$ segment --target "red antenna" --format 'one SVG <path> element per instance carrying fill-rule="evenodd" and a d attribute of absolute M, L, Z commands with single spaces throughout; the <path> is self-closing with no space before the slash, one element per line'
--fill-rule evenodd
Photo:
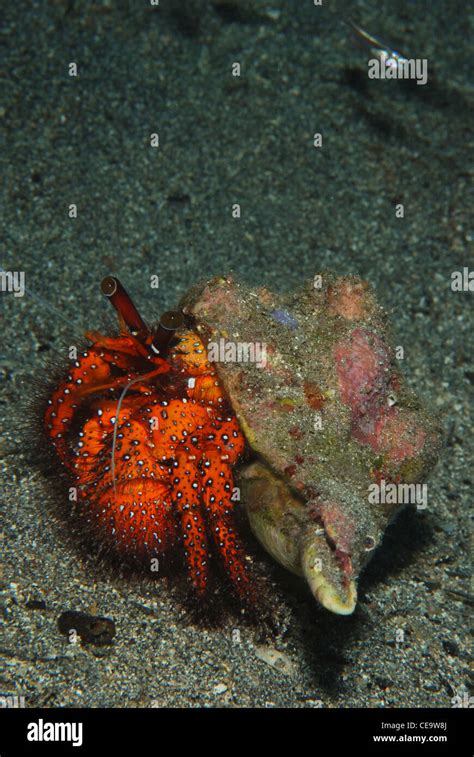
<path fill-rule="evenodd" d="M 149 329 L 141 317 L 130 296 L 117 277 L 109 276 L 102 280 L 101 285 L 101 292 L 108 298 L 127 327 L 133 336 L 137 337 L 140 341 L 144 341 L 150 332 Z"/>

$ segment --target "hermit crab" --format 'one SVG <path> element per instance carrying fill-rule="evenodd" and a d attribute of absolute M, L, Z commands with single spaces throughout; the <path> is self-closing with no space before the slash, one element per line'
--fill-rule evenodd
<path fill-rule="evenodd" d="M 249 570 L 244 537 L 239 533 L 237 513 L 243 507 L 253 532 L 266 550 L 287 569 L 305 577 L 314 596 L 326 608 L 338 614 L 351 614 L 356 604 L 358 575 L 381 540 L 386 526 L 420 484 L 437 459 L 440 443 L 439 427 L 405 385 L 389 342 L 385 314 L 364 281 L 327 275 L 316 276 L 300 293 L 283 296 L 236 282 L 230 275 L 194 287 L 182 300 L 177 311 L 166 312 L 155 329 L 146 325 L 119 280 L 108 276 L 101 288 L 119 313 L 120 334 L 114 337 L 88 332 L 89 346 L 80 354 L 48 399 L 43 419 L 45 434 L 75 486 L 79 513 L 94 535 L 117 551 L 146 561 L 181 552 L 194 592 L 199 598 L 208 594 L 212 563 L 220 563 L 242 603 L 256 604 L 258 593 Z M 396 487 L 387 498 L 387 487 Z"/>
<path fill-rule="evenodd" d="M 85 334 L 91 344 L 79 356 L 48 400 L 43 422 L 46 434 L 75 484 L 80 516 L 94 536 L 125 556 L 146 560 L 162 557 L 181 546 L 190 579 L 197 596 L 205 593 L 209 575 L 210 545 L 212 541 L 238 594 L 245 600 L 251 595 L 243 548 L 235 531 L 232 514 L 234 489 L 232 468 L 245 448 L 244 438 L 212 365 L 208 361 L 205 347 L 196 332 L 187 328 L 182 313 L 172 311 L 165 313 L 156 329 L 150 329 L 142 319 L 122 285 L 114 276 L 102 281 L 102 290 L 118 311 L 121 333 L 115 337 L 107 337 L 95 332 Z"/>

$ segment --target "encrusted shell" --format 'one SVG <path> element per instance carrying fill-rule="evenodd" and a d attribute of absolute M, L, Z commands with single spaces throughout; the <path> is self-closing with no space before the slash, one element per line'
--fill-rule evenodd
<path fill-rule="evenodd" d="M 357 600 L 356 583 L 359 573 L 381 541 L 386 526 L 406 501 L 373 502 L 369 493 L 382 482 L 410 485 L 421 483 L 439 455 L 440 435 L 437 421 L 427 414 L 403 380 L 389 336 L 386 315 L 367 284 L 354 277 L 346 278 L 325 274 L 316 277 L 300 292 L 289 295 L 276 295 L 265 289 L 252 289 L 229 276 L 215 279 L 190 291 L 181 306 L 196 321 L 244 432 L 257 457 L 241 474 L 243 501 L 253 531 L 270 554 L 286 568 L 306 577 L 313 593 L 326 608 L 343 615 L 353 612 Z"/>

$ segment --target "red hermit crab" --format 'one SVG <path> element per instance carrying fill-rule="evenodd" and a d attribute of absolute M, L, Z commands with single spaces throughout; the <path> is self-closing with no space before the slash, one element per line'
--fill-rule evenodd
<path fill-rule="evenodd" d="M 245 442 L 237 421 L 224 395 L 215 371 L 207 359 L 207 352 L 197 333 L 186 327 L 182 313 L 170 311 L 163 315 L 157 328 L 151 330 L 142 319 L 124 288 L 116 278 L 108 277 L 102 281 L 102 290 L 118 311 L 121 334 L 112 338 L 90 331 L 86 335 L 91 344 L 78 358 L 50 397 L 44 417 L 44 429 L 61 461 L 75 482 L 80 513 L 96 537 L 126 555 L 144 559 L 165 555 L 182 542 L 189 577 L 198 596 L 205 593 L 208 580 L 211 541 L 239 597 L 246 598 L 250 592 L 244 553 L 234 527 L 232 498 L 234 487 L 232 468 L 244 450 Z"/>
<path fill-rule="evenodd" d="M 107 277 L 101 287 L 119 313 L 120 333 L 116 338 L 87 333 L 90 343 L 51 396 L 44 417 L 45 431 L 65 467 L 75 479 L 80 511 L 96 536 L 124 554 L 148 559 L 183 552 L 192 584 L 199 597 L 207 591 L 212 553 L 216 553 L 239 597 L 249 606 L 255 605 L 256 593 L 246 568 L 248 563 L 237 533 L 236 510 L 240 489 L 234 491 L 234 470 L 246 451 L 248 464 L 238 474 L 249 527 L 268 553 L 287 569 L 303 577 L 315 598 L 327 609 L 338 614 L 352 614 L 357 602 L 357 578 L 382 540 L 386 528 L 404 505 L 427 506 L 426 478 L 438 457 L 442 437 L 437 419 L 425 409 L 403 379 L 390 338 L 386 315 L 367 284 L 354 277 L 338 277 L 330 273 L 315 277 L 298 292 L 280 295 L 263 288 L 253 289 L 227 275 L 196 286 L 182 300 L 179 312 L 165 313 L 156 329 L 147 328 L 118 279 Z"/>

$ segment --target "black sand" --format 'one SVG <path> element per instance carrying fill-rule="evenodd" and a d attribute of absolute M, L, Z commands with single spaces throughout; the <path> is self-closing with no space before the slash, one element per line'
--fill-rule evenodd
<path fill-rule="evenodd" d="M 369 81 L 364 55 L 352 46 L 344 14 L 297 1 L 226 2 L 161 0 L 159 9 L 140 3 L 59 1 L 9 4 L 2 33 L 7 47 L 1 114 L 5 140 L 2 267 L 25 272 L 27 287 L 53 306 L 71 325 L 32 298 L 2 294 L 2 498 L 6 511 L 2 585 L 6 633 L 0 694 L 24 696 L 27 706 L 379 706 L 450 707 L 453 696 L 468 691 L 467 651 L 469 598 L 468 509 L 472 503 L 473 293 L 451 291 L 451 273 L 472 263 L 468 157 L 470 108 L 468 6 L 463 2 L 354 2 L 350 12 L 363 26 L 429 62 L 429 83 Z M 154 319 L 198 279 L 232 270 L 250 282 L 288 290 L 327 266 L 341 274 L 359 274 L 371 282 L 392 315 L 397 341 L 405 347 L 405 372 L 413 386 L 443 419 L 447 447 L 430 481 L 428 510 L 402 513 L 360 582 L 360 603 L 354 616 L 341 619 L 318 608 L 302 587 L 260 553 L 258 559 L 274 579 L 277 631 L 266 637 L 230 616 L 221 628 L 204 630 L 191 622 L 174 589 L 103 570 L 71 545 L 65 522 L 53 519 L 55 496 L 14 429 L 21 398 L 44 372 L 43 361 L 110 315 L 98 289 L 103 275 L 118 273 L 146 317 Z M 114 619 L 118 631 L 111 647 L 70 645 L 58 631 L 57 618 L 66 610 L 93 611 Z M 323 148 L 313 148 L 314 132 L 323 133 Z M 159 133 L 159 149 L 150 148 L 150 134 Z M 160 275 L 159 290 L 149 288 L 152 274 Z M 241 205 L 241 219 L 232 218 L 232 204 Z M 68 218 L 69 204 L 77 204 L 78 218 Z M 78 77 L 68 76 L 69 63 L 77 63 Z M 241 64 L 241 77 L 231 76 L 234 62 Z M 404 204 L 405 218 L 395 217 L 398 203 Z"/>

